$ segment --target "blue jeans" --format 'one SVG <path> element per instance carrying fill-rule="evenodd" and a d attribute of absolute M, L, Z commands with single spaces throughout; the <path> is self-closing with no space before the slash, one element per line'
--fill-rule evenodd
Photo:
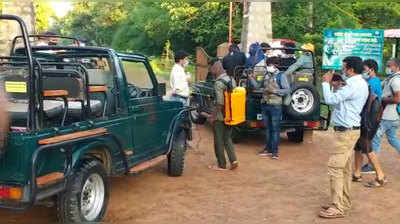
<path fill-rule="evenodd" d="M 185 106 L 189 106 L 189 104 L 188 99 L 185 99 L 185 98 L 175 94 L 172 94 L 170 100 L 173 101 L 177 101 L 182 103 L 184 107 Z"/>
<path fill-rule="evenodd" d="M 280 123 L 282 115 L 282 106 L 280 105 L 273 105 L 263 104 L 262 107 L 262 112 L 265 128 L 265 145 L 266 143 L 265 150 L 266 150 L 274 155 L 278 155 L 278 147 L 280 139 Z"/>
<path fill-rule="evenodd" d="M 387 139 L 388 137 L 388 141 L 400 154 L 400 141 L 397 137 L 397 132 L 399 124 L 399 120 L 381 120 L 380 125 L 377 132 L 372 141 L 372 148 L 375 153 L 378 154 L 381 152 L 381 144 L 383 135 L 386 133 Z"/>

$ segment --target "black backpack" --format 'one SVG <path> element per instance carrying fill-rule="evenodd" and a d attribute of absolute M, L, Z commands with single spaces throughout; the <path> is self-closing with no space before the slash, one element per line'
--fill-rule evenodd
<path fill-rule="evenodd" d="M 361 115 L 361 122 L 360 126 L 361 130 L 361 135 L 368 138 L 370 141 L 374 137 L 378 129 L 379 125 L 382 115 L 382 109 L 381 104 L 378 98 L 373 92 L 370 86 L 369 87 L 369 93 L 368 98 L 364 106 L 360 115 Z"/>

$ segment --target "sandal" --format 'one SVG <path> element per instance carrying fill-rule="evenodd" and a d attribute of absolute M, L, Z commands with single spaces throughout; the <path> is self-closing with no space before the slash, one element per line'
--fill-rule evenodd
<path fill-rule="evenodd" d="M 362 182 L 362 177 L 360 176 L 358 177 L 353 174 L 352 179 L 353 182 Z"/>
<path fill-rule="evenodd" d="M 337 218 L 341 218 L 345 217 L 345 215 L 337 209 L 335 208 L 331 207 L 326 210 L 324 210 L 320 211 L 319 216 L 322 218 L 332 219 Z"/>
<path fill-rule="evenodd" d="M 231 165 L 230 170 L 234 170 L 234 169 L 238 168 L 239 164 L 239 162 L 237 161 L 235 161 L 231 163 Z"/>
<path fill-rule="evenodd" d="M 321 209 L 326 210 L 327 210 L 332 206 L 329 204 L 325 205 L 321 205 Z"/>
<path fill-rule="evenodd" d="M 384 178 L 380 180 L 377 178 L 376 177 L 375 181 L 371 182 L 368 182 L 366 185 L 365 183 L 365 187 L 373 188 L 377 188 L 382 187 L 388 182 L 386 177 L 384 177 Z"/>
<path fill-rule="evenodd" d="M 225 171 L 228 169 L 224 168 L 220 168 L 219 166 L 215 165 L 212 165 L 208 166 L 208 168 L 216 171 Z"/>

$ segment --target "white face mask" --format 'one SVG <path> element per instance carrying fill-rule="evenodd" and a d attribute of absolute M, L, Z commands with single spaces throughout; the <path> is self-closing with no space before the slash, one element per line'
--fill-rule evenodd
<path fill-rule="evenodd" d="M 368 80 L 370 77 L 369 73 L 368 72 L 364 72 L 362 75 L 364 79 Z"/>
<path fill-rule="evenodd" d="M 189 61 L 187 59 L 184 64 L 184 68 L 185 67 L 189 65 Z"/>
<path fill-rule="evenodd" d="M 272 66 L 268 66 L 266 67 L 267 71 L 268 72 L 273 74 L 276 73 L 278 71 L 279 71 L 276 67 Z"/>
<path fill-rule="evenodd" d="M 349 77 L 345 74 L 343 74 L 341 75 L 343 80 L 346 81 L 348 78 Z"/>
<path fill-rule="evenodd" d="M 385 73 L 388 75 L 392 75 L 392 70 L 390 68 L 386 68 Z"/>

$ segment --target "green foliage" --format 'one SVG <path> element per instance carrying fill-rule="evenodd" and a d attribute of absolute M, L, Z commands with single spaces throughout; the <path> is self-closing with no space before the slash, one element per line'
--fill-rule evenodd
<path fill-rule="evenodd" d="M 168 2 L 160 1 L 137 1 L 131 0 L 115 1 L 90 1 L 89 0 L 74 3 L 74 9 L 63 20 L 59 20 L 57 24 L 61 32 L 66 35 L 75 36 L 92 40 L 94 44 L 105 46 L 110 46 L 118 50 L 128 52 L 141 52 L 152 55 L 161 55 L 167 40 L 171 42 L 171 49 L 175 50 L 182 49 L 193 53 L 196 46 L 203 46 L 210 54 L 214 54 L 218 45 L 228 40 L 228 25 L 229 3 L 225 2 L 197 2 L 175 1 Z M 234 18 L 234 39 L 240 40 L 241 24 L 241 7 L 235 7 Z"/>
<path fill-rule="evenodd" d="M 173 62 L 174 60 L 174 53 L 172 49 L 171 48 L 171 44 L 169 40 L 167 40 L 164 47 L 162 55 L 162 59 L 165 61 L 169 62 Z"/>
<path fill-rule="evenodd" d="M 110 1 L 102 0 L 94 1 L 84 0 L 75 2 L 73 10 L 64 18 L 57 21 L 57 27 L 63 34 L 91 40 L 96 45 L 112 47 L 120 51 L 131 52 L 140 52 L 150 55 L 162 56 L 157 66 L 163 69 L 172 57 L 169 52 L 182 49 L 194 54 L 195 47 L 203 46 L 210 55 L 214 55 L 219 44 L 228 41 L 229 3 L 221 1 L 185 1 L 181 0 L 167 1 L 142 1 L 130 0 Z M 295 40 L 301 43 L 312 42 L 316 47 L 317 62 L 321 62 L 323 35 L 323 30 L 329 28 L 377 28 L 381 29 L 396 28 L 400 22 L 400 3 L 385 1 L 381 2 L 377 1 L 313 0 L 309 1 L 277 1 L 272 3 L 272 11 L 273 33 L 274 38 L 287 38 Z M 233 26 L 233 36 L 235 40 L 240 40 L 242 21 L 242 7 L 240 3 L 235 3 Z M 390 54 L 390 41 L 386 41 L 386 47 L 384 53 L 387 58 Z"/>
<path fill-rule="evenodd" d="M 49 29 L 49 25 L 50 19 L 55 17 L 55 13 L 54 12 L 50 6 L 48 2 L 44 1 L 35 0 L 33 3 L 34 3 L 35 13 L 35 21 L 36 33 L 40 33 L 48 30 Z"/>
<path fill-rule="evenodd" d="M 168 38 L 169 22 L 167 11 L 161 8 L 159 3 L 153 2 L 137 2 L 130 10 L 129 15 L 116 31 L 111 43 L 112 47 L 122 51 L 135 52 L 143 52 L 152 55 L 160 55 L 164 45 Z"/>
<path fill-rule="evenodd" d="M 383 29 L 396 28 L 400 22 L 400 3 L 389 2 L 355 1 L 331 0 L 333 1 L 316 0 L 311 1 L 292 1 L 276 2 L 272 4 L 273 33 L 275 38 L 287 38 L 295 40 L 301 43 L 313 43 L 316 48 L 317 62 L 321 62 L 323 38 L 323 33 L 324 29 L 334 28 L 361 29 L 359 28 L 374 29 Z M 384 55 L 386 57 L 390 56 L 389 44 L 386 44 Z M 310 4 L 312 4 L 312 10 L 310 10 Z M 312 27 L 309 26 L 312 21 Z"/>
<path fill-rule="evenodd" d="M 111 42 L 120 22 L 126 19 L 128 12 L 125 7 L 126 6 L 123 2 L 117 1 L 91 1 L 85 0 L 83 1 L 75 2 L 73 6 L 73 10 L 64 18 L 57 20 L 57 27 L 63 35 L 72 36 L 88 40 L 94 44 L 102 46 L 111 46 Z"/>

